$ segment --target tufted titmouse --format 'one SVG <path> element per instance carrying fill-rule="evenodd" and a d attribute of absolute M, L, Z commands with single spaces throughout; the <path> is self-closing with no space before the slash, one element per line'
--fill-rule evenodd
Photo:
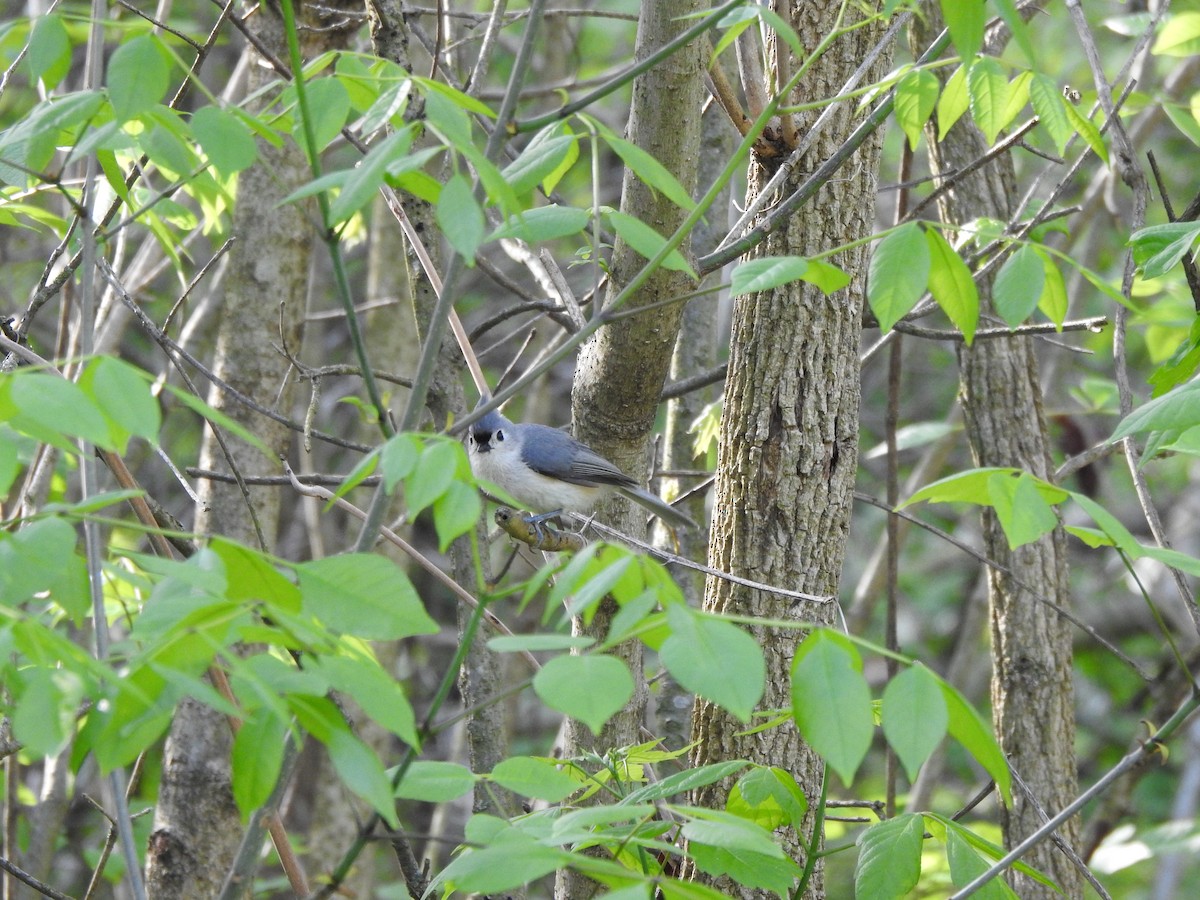
<path fill-rule="evenodd" d="M 470 426 L 467 439 L 470 462 L 476 478 L 492 482 L 534 512 L 549 513 L 564 511 L 587 512 L 612 489 L 648 509 L 666 523 L 678 527 L 696 525 L 690 518 L 638 486 L 636 482 L 610 462 L 562 431 L 539 424 L 516 424 L 494 410 Z"/>

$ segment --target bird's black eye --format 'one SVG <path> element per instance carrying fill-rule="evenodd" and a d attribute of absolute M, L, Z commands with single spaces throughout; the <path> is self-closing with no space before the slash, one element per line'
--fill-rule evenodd
<path fill-rule="evenodd" d="M 503 430 L 498 430 L 494 433 L 495 435 L 495 442 L 498 443 L 502 442 L 505 438 Z"/>

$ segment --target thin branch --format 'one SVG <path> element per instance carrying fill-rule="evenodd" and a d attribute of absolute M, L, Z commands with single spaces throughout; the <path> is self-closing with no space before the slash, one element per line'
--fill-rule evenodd
<path fill-rule="evenodd" d="M 1002 327 L 977 330 L 973 339 L 989 339 L 1019 336 L 1055 334 L 1061 332 L 1087 331 L 1100 334 L 1111 322 L 1106 316 L 1097 316 L 1084 319 L 1065 322 L 1060 326 L 1050 323 L 1033 323 L 1010 328 Z M 965 336 L 957 330 L 927 328 L 909 323 L 902 320 L 894 325 L 894 330 L 903 334 L 926 339 L 959 342 L 965 342 Z"/>
<path fill-rule="evenodd" d="M 1173 735 L 1200 705 L 1200 694 L 1193 685 L 1192 694 L 1186 699 L 1162 728 L 1134 750 L 1128 754 L 1089 789 L 1081 794 L 1071 803 L 987 870 L 951 896 L 950 900 L 961 900 L 973 894 L 990 881 L 997 877 L 1044 840 L 1091 801 L 1105 792 L 1121 775 L 1139 766 L 1152 755 L 1160 752 L 1162 743 Z"/>
<path fill-rule="evenodd" d="M 51 886 L 41 881 L 29 873 L 23 870 L 0 855 L 0 868 L 14 877 L 18 880 L 52 900 L 76 900 L 74 898 L 57 890 Z"/>
<path fill-rule="evenodd" d="M 1026 592 L 1086 633 L 1095 641 L 1137 673 L 1140 678 L 1147 681 L 1152 677 L 1131 658 L 1097 632 L 1095 628 L 1078 618 L 1070 610 L 1043 597 L 1031 587 L 1019 579 L 1009 568 L 943 530 L 901 509 L 891 509 L 886 503 L 860 491 L 853 491 L 854 498 L 883 510 L 891 515 L 900 517 L 944 540 L 988 567 L 1008 577 L 1017 587 Z"/>

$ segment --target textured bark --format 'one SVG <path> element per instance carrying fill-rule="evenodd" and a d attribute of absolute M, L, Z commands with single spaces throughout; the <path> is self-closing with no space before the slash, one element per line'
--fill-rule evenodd
<path fill-rule="evenodd" d="M 707 296 L 685 306 L 671 368 L 672 381 L 710 369 L 717 361 L 717 301 Z M 708 387 L 672 400 L 667 404 L 663 459 L 664 470 L 696 468 L 693 452 L 694 437 L 688 429 L 713 397 L 715 388 Z M 702 194 L 715 180 L 736 148 L 736 134 L 723 111 L 715 104 L 709 106 L 702 120 L 701 151 L 696 194 Z M 654 730 L 671 749 L 684 746 L 690 739 L 690 723 L 693 697 L 667 675 L 658 698 Z M 691 236 L 696 254 L 711 252 L 728 231 L 731 193 L 728 184 Z M 659 525 L 655 535 L 671 550 L 676 540 L 678 553 L 691 560 L 708 558 L 708 536 L 706 528 L 681 529 L 672 537 Z M 690 605 L 700 606 L 705 581 L 702 573 L 679 569 L 673 573 Z M 685 510 L 698 524 L 706 521 L 706 492 L 700 492 L 688 502 Z M 663 490 L 667 496 L 678 496 L 696 485 L 695 479 L 663 478 Z M 712 287 L 723 275 L 717 271 L 705 279 L 704 286 Z"/>
<path fill-rule="evenodd" d="M 259 141 L 259 162 L 240 174 L 232 229 L 238 240 L 231 252 L 214 363 L 216 373 L 243 393 L 270 404 L 287 376 L 288 362 L 271 347 L 283 338 L 290 347 L 298 347 L 305 306 L 314 234 L 311 221 L 301 206 L 280 201 L 311 177 L 303 152 L 291 141 L 278 147 Z M 163 777 L 148 854 L 147 888 L 155 899 L 201 900 L 218 894 L 243 834 L 240 819 L 231 794 L 229 760 L 231 733 L 226 717 L 189 700 L 178 708 L 164 754 Z M 252 503 L 269 550 L 277 532 L 280 493 L 274 488 L 252 489 L 248 500 L 235 485 L 203 481 L 195 528 L 201 534 L 218 533 L 257 547 L 260 542 L 247 510 Z M 291 444 L 291 432 L 240 405 L 214 386 L 207 399 L 210 404 L 253 431 L 277 453 L 286 453 Z M 234 465 L 245 475 L 275 473 L 278 465 L 231 435 L 225 435 Z M 262 41 L 279 58 L 287 58 L 281 19 L 269 7 L 250 20 Z M 226 469 L 230 465 L 208 431 L 199 463 L 204 468 Z M 268 67 L 252 66 L 247 90 L 251 92 L 276 76 Z M 337 31 L 309 32 L 310 40 L 333 41 Z"/>
<path fill-rule="evenodd" d="M 800 282 L 736 299 L 711 533 L 710 565 L 740 576 L 818 595 L 836 595 L 843 561 L 857 464 L 859 393 L 858 353 L 867 255 L 861 247 L 832 260 L 852 276 L 850 286 L 830 296 Z M 808 255 L 868 235 L 872 230 L 879 142 L 866 143 L 844 168 L 845 177 L 825 186 L 811 202 L 754 252 L 753 256 Z M 821 763 L 792 725 L 741 735 L 745 725 L 714 704 L 698 700 L 693 723 L 695 766 L 741 757 L 791 771 L 815 809 L 820 792 Z M 834 622 L 834 605 L 802 602 L 710 577 L 704 607 L 715 612 L 821 623 Z M 880 36 L 881 28 L 872 24 L 843 37 L 813 67 L 797 91 L 797 101 L 834 95 Z M 789 674 L 797 638 L 795 631 L 752 629 L 767 658 L 767 682 L 761 708 L 790 708 Z M 827 34 L 842 4 L 833 0 L 793 4 L 792 23 L 804 44 L 811 47 Z M 842 142 L 854 124 L 848 111 L 821 134 L 792 178 L 803 179 Z M 800 831 L 783 836 L 790 855 L 803 864 L 813 825 L 811 814 Z M 730 785 L 721 783 L 696 791 L 695 802 L 722 809 Z M 733 897 L 758 897 L 766 894 L 719 878 L 715 886 Z M 817 860 L 805 896 L 823 897 L 823 865 Z M 761 188 L 768 175 L 756 166 L 751 173 L 751 196 Z M 877 66 L 885 70 L 890 62 L 886 53 Z M 772 52 L 788 52 L 782 44 Z"/>
<path fill-rule="evenodd" d="M 649 470 L 648 445 L 679 327 L 681 307 L 676 304 L 624 319 L 600 329 L 581 351 L 572 392 L 575 435 L 636 478 L 643 479 Z M 702 79 L 702 48 L 695 42 L 636 80 L 627 137 L 670 169 L 689 192 L 694 187 L 698 153 Z M 696 0 L 645 3 L 642 7 L 635 54 L 640 60 L 687 28 L 685 16 L 702 7 Z M 623 182 L 622 209 L 670 236 L 687 214 L 627 171 Z M 594 744 L 602 748 L 627 745 L 638 738 L 646 698 L 644 682 L 640 679 L 640 652 L 631 650 L 627 656 L 639 685 L 634 699 L 624 712 L 615 717 Z M 624 308 L 651 304 L 692 289 L 690 277 L 660 268 Z M 647 261 L 619 239 L 612 254 L 610 298 L 622 289 Z M 607 519 L 625 530 L 644 534 L 645 512 L 619 499 L 606 506 Z M 568 752 L 593 743 L 590 736 L 573 728 Z M 602 612 L 591 628 L 594 634 L 607 632 L 607 616 Z"/>
<path fill-rule="evenodd" d="M 1011 807 L 1002 808 L 1001 820 L 1006 846 L 1014 846 L 1043 824 L 1038 805 L 1052 815 L 1077 796 L 1071 633 L 1069 623 L 1040 600 L 1069 605 L 1068 560 L 1062 526 L 1040 540 L 1012 551 L 992 510 L 984 512 L 985 553 L 1002 567 L 988 570 L 993 667 L 992 698 L 994 728 L 1010 764 L 1032 793 L 1032 798 L 1015 788 Z M 979 341 L 959 348 L 960 394 L 966 432 L 978 466 L 1013 466 L 1050 481 L 1053 475 L 1037 360 L 1030 337 Z M 1006 155 L 960 181 L 938 204 L 943 221 L 960 224 L 983 215 L 1007 222 L 1016 201 L 1012 158 Z M 974 124 L 963 119 L 939 142 L 930 134 L 931 169 L 935 172 L 956 171 L 987 151 L 986 139 Z M 1068 898 L 1083 895 L 1083 876 L 1068 857 L 1047 840 L 1037 847 L 1025 860 L 1055 880 Z M 1062 895 L 1011 869 L 1008 879 L 1021 898 L 1050 898 Z M 913 32 L 916 42 L 928 41 L 941 25 L 931 4 L 927 30 Z M 1072 847 L 1078 846 L 1080 820 L 1073 818 L 1058 832 Z M 990 279 L 980 282 L 981 312 L 990 308 Z"/>
<path fill-rule="evenodd" d="M 576 371 L 572 400 L 575 435 L 636 478 L 643 480 L 649 469 L 648 444 L 679 329 L 681 306 L 673 304 L 602 327 L 582 349 Z M 703 47 L 696 41 L 642 75 L 634 83 L 627 138 L 660 161 L 690 193 L 695 185 L 698 161 L 703 78 Z M 614 652 L 628 663 L 636 688 L 628 705 L 611 719 L 596 739 L 574 719 L 567 722 L 565 753 L 570 756 L 593 746 L 601 750 L 638 742 L 648 698 L 640 643 L 628 641 Z M 686 16 L 705 7 L 699 0 L 650 0 L 641 6 L 635 54 L 641 60 L 688 28 Z M 682 222 L 687 213 L 625 171 L 620 208 L 669 237 Z M 645 305 L 689 291 L 694 286 L 687 275 L 659 268 L 626 304 L 626 308 Z M 622 290 L 647 261 L 619 239 L 612 252 L 609 299 Z M 619 499 L 603 505 L 601 516 L 627 533 L 645 534 L 645 512 Z M 598 886 L 570 870 L 559 873 L 555 896 L 562 900 L 594 896 Z M 576 622 L 575 631 L 603 637 L 617 608 L 607 597 L 589 626 Z"/>

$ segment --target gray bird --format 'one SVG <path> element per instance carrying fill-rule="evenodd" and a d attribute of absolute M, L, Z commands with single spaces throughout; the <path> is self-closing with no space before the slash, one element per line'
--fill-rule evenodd
<path fill-rule="evenodd" d="M 533 512 L 543 513 L 539 520 L 563 511 L 589 512 L 602 497 L 614 490 L 652 512 L 666 523 L 678 527 L 696 525 L 691 519 L 641 487 L 629 476 L 585 445 L 560 430 L 539 424 L 520 424 L 511 422 L 495 409 L 470 426 L 467 440 L 470 463 L 476 478 L 495 484 Z"/>

